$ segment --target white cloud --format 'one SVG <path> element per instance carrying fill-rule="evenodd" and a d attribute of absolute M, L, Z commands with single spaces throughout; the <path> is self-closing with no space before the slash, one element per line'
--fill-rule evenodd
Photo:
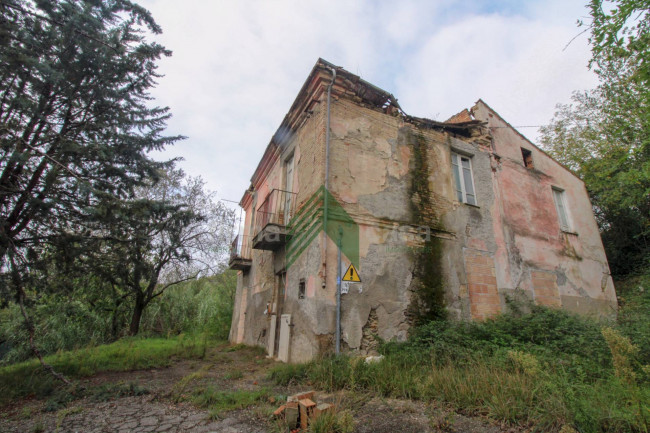
<path fill-rule="evenodd" d="M 322 57 L 395 94 L 409 114 L 443 120 L 482 97 L 514 125 L 542 124 L 549 121 L 556 103 L 568 101 L 572 90 L 594 87 L 595 79 L 586 68 L 589 52 L 584 35 L 562 51 L 567 42 L 578 33 L 575 22 L 586 11 L 577 3 L 558 0 L 526 2 L 468 0 L 463 2 L 448 0 L 434 2 L 413 0 L 404 2 L 372 1 L 200 1 L 142 0 L 141 4 L 150 10 L 165 32 L 158 40 L 174 52 L 173 57 L 160 61 L 160 72 L 165 74 L 154 93 L 159 104 L 170 106 L 174 115 L 169 124 L 169 133 L 188 135 L 188 139 L 165 152 L 164 157 L 181 156 L 186 159 L 182 166 L 190 175 L 201 175 L 220 197 L 238 200 L 245 189 L 260 157 L 318 57 Z M 534 137 L 536 130 L 525 129 L 523 133 Z"/>

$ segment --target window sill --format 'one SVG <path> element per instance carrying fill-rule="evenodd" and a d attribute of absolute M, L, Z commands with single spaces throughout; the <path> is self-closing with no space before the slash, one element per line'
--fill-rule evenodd
<path fill-rule="evenodd" d="M 460 202 L 464 205 L 472 207 L 479 209 L 480 209 L 480 206 L 478 205 L 468 203 L 464 202 Z"/>
<path fill-rule="evenodd" d="M 561 231 L 562 233 L 571 235 L 578 236 L 578 234 L 577 232 L 566 229 L 561 229 Z"/>

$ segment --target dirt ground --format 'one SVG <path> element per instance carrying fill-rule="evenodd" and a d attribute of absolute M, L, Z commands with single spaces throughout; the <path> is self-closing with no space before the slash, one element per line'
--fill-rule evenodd
<path fill-rule="evenodd" d="M 275 386 L 267 377 L 269 369 L 276 362 L 266 358 L 259 350 L 248 348 L 233 350 L 227 346 L 219 346 L 210 351 L 204 360 L 177 360 L 170 367 L 117 373 L 104 373 L 82 380 L 80 385 L 87 391 L 84 397 L 57 404 L 51 400 L 25 399 L 0 408 L 0 433 L 68 432 L 91 433 L 107 432 L 132 433 L 179 433 L 183 432 L 200 433 L 216 432 L 231 433 L 267 433 L 283 431 L 272 419 L 272 413 L 288 395 L 306 390 L 310 387 L 293 385 L 286 387 Z M 360 433 L 462 432 L 481 433 L 516 432 L 516 430 L 495 425 L 479 417 L 471 417 L 456 413 L 446 408 L 420 402 L 380 398 L 362 394 L 341 392 L 335 396 L 338 410 L 349 410 L 354 416 L 356 431 Z M 246 408 L 216 413 L 192 405 L 188 400 L 194 390 L 207 385 L 222 391 L 255 390 L 269 389 L 269 397 Z"/>

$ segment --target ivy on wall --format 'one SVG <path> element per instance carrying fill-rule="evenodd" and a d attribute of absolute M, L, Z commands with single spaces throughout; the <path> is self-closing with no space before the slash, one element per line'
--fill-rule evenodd
<path fill-rule="evenodd" d="M 421 324 L 446 317 L 445 297 L 445 289 L 442 271 L 442 240 L 433 234 L 434 230 L 442 228 L 433 201 L 429 181 L 430 174 L 428 142 L 421 132 L 414 132 L 408 128 L 407 133 L 407 142 L 412 151 L 412 157 L 409 169 L 409 186 L 408 191 L 410 199 L 411 219 L 412 224 L 419 227 L 426 227 L 430 229 L 420 231 L 428 234 L 423 240 L 423 244 L 419 247 L 411 249 L 414 266 L 413 273 L 414 278 L 411 287 L 413 294 L 409 312 L 416 326 Z"/>

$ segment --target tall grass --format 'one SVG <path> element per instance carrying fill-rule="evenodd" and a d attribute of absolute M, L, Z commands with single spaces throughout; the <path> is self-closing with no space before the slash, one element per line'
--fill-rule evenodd
<path fill-rule="evenodd" d="M 532 313 L 524 315 L 506 314 L 492 321 L 470 323 L 434 322 L 417 329 L 406 343 L 387 343 L 381 348 L 384 358 L 380 362 L 367 364 L 363 359 L 346 357 L 326 358 L 302 365 L 278 366 L 269 375 L 280 385 L 294 381 L 307 381 L 316 387 L 330 391 L 344 389 L 352 391 L 372 392 L 389 397 L 444 401 L 465 412 L 483 415 L 504 423 L 529 427 L 544 431 L 558 431 L 564 426 L 570 426 L 580 432 L 647 432 L 650 419 L 650 383 L 641 363 L 644 351 L 630 349 L 633 342 L 615 328 L 602 329 L 602 324 L 558 310 L 534 308 Z M 617 371 L 611 359 L 616 359 Z"/>

